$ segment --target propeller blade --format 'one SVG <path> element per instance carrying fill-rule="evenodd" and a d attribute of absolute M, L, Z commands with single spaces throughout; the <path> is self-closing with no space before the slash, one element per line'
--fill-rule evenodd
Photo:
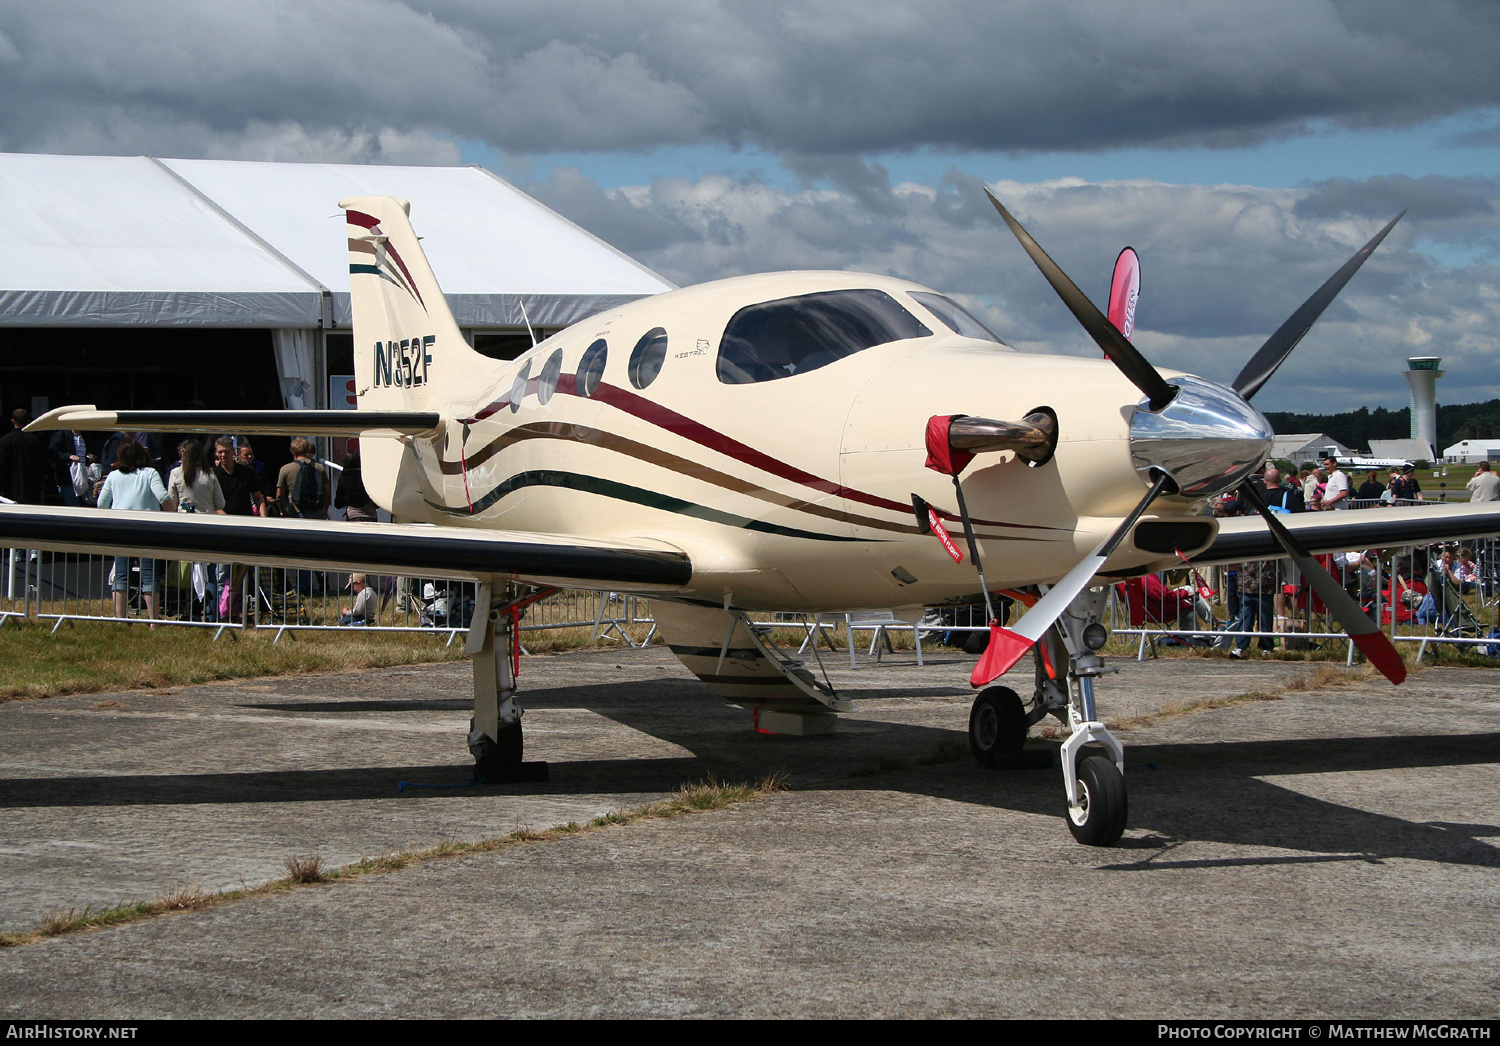
<path fill-rule="evenodd" d="M 1171 401 L 1176 391 L 1101 312 L 1048 255 L 987 188 L 986 195 L 1038 268 L 1089 335 L 1131 383 L 1150 399 L 1150 410 L 1159 410 Z"/>
<path fill-rule="evenodd" d="M 1399 685 L 1406 678 L 1406 666 L 1390 640 L 1360 606 L 1269 509 L 1262 493 L 1249 481 L 1239 487 L 1240 494 L 1258 508 L 1268 527 L 1341 626 L 1368 660 L 1391 682 Z"/>
<path fill-rule="evenodd" d="M 1156 480 L 1144 498 L 1112 534 L 1066 575 L 1029 609 L 1015 630 L 1003 628 L 996 622 L 991 622 L 989 646 L 971 674 L 971 685 L 977 688 L 985 686 L 1014 666 L 1031 648 L 1083 590 L 1145 511 L 1171 482 L 1166 473 L 1158 473 Z"/>
<path fill-rule="evenodd" d="M 1268 339 L 1244 367 L 1233 383 L 1233 388 L 1246 400 L 1250 400 L 1273 375 L 1328 306 L 1406 212 L 1404 209 L 1357 252 L 1286 320 Z"/>

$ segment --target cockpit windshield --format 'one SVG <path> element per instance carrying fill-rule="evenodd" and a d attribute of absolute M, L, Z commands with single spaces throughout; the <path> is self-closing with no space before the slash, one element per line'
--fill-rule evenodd
<path fill-rule="evenodd" d="M 1004 341 L 987 328 L 983 323 L 955 301 L 939 293 L 923 291 L 912 291 L 910 296 L 930 311 L 954 332 L 962 336 L 1007 345 Z"/>
<path fill-rule="evenodd" d="M 868 348 L 894 341 L 929 336 L 934 333 L 887 293 L 873 289 L 852 289 L 822 292 L 764 302 L 741 309 L 730 320 L 721 341 L 717 365 L 719 381 L 731 384 L 746 384 L 779 379 L 811 371 Z"/>

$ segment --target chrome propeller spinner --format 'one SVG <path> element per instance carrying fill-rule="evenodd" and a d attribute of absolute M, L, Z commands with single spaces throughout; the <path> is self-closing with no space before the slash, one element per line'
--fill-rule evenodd
<path fill-rule="evenodd" d="M 1152 469 L 1168 475 L 1180 496 L 1195 499 L 1209 497 L 1236 487 L 1260 466 L 1269 454 L 1274 434 L 1271 424 L 1261 413 L 1231 389 L 1193 376 L 1180 376 L 1172 380 L 1177 393 L 1161 410 L 1151 411 L 1147 400 L 1142 400 L 1130 423 L 1130 444 L 1133 463 L 1149 480 Z"/>

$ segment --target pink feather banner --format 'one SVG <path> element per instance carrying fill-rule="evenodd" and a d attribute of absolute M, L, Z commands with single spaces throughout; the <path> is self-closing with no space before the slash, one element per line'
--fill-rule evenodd
<path fill-rule="evenodd" d="M 1140 286 L 1140 265 L 1138 257 L 1133 248 L 1127 246 L 1120 253 L 1115 264 L 1111 283 L 1107 319 L 1127 338 L 1132 336 Z"/>

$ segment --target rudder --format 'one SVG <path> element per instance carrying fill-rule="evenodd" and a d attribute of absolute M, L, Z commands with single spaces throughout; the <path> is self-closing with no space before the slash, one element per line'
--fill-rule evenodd
<path fill-rule="evenodd" d="M 469 347 L 459 329 L 409 221 L 409 202 L 391 196 L 353 197 L 339 202 L 347 220 L 356 385 L 361 409 L 413 409 L 450 399 L 472 385 L 474 370 L 492 362 Z"/>

